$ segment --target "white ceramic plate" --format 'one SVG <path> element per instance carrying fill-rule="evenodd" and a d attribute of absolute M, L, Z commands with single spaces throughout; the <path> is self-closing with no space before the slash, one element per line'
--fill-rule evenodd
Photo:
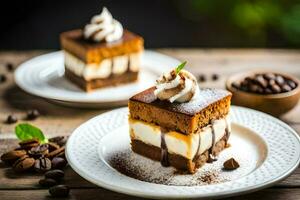
<path fill-rule="evenodd" d="M 15 73 L 15 80 L 18 86 L 28 93 L 51 100 L 64 105 L 84 107 L 89 107 L 125 105 L 130 97 L 139 92 L 153 85 L 158 76 L 164 72 L 174 68 L 179 62 L 178 60 L 156 52 L 145 50 L 145 51 L 142 57 L 142 66 L 139 81 L 135 83 L 102 89 L 95 90 L 94 92 L 88 93 L 81 90 L 76 86 L 64 78 L 64 67 L 63 52 L 61 51 L 51 53 L 39 56 L 25 62 L 19 66 Z"/>
<path fill-rule="evenodd" d="M 229 142 L 231 146 L 223 151 L 218 160 L 212 164 L 207 164 L 194 175 L 181 175 L 173 173 L 173 168 L 164 168 L 160 166 L 159 162 L 155 162 L 141 156 L 135 154 L 130 151 L 130 144 L 127 119 L 128 115 L 128 108 L 123 108 L 114 110 L 98 116 L 88 121 L 77 128 L 72 134 L 67 144 L 66 151 L 66 155 L 70 165 L 77 173 L 89 181 L 99 186 L 118 192 L 142 197 L 161 198 L 187 198 L 198 197 L 203 198 L 232 196 L 258 190 L 269 186 L 283 179 L 295 170 L 299 163 L 300 159 L 300 144 L 299 137 L 296 132 L 283 122 L 266 114 L 246 108 L 232 106 L 230 117 L 232 121 L 232 133 Z M 145 181 L 138 180 L 129 176 L 123 174 L 116 170 L 116 164 L 112 161 L 121 159 L 119 164 L 125 163 L 125 167 L 131 166 L 132 169 L 142 169 L 138 167 L 143 167 L 142 172 L 138 170 L 140 175 L 146 175 Z M 233 157 L 239 161 L 241 166 L 236 170 L 230 172 L 222 170 L 223 161 L 231 157 Z M 217 180 L 220 176 L 222 181 L 209 184 L 206 182 L 197 185 L 199 180 L 204 176 L 210 173 L 210 170 L 218 171 Z M 167 177 L 168 183 L 162 182 L 157 182 L 160 176 Z M 184 183 L 193 183 L 193 180 L 196 184 L 188 186 Z"/>

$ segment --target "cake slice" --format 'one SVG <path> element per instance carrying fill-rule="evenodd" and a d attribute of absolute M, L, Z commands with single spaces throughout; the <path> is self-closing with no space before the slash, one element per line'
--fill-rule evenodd
<path fill-rule="evenodd" d="M 230 124 L 228 120 L 228 115 L 230 108 L 231 93 L 227 91 L 219 89 L 204 89 L 197 91 L 193 98 L 188 101 L 180 102 L 164 100 L 159 99 L 156 93 L 157 86 L 148 89 L 130 98 L 129 103 L 129 120 L 131 143 L 132 150 L 137 153 L 154 160 L 160 161 L 163 166 L 172 166 L 180 170 L 194 173 L 197 169 L 207 162 L 212 162 L 219 153 L 225 148 L 230 135 Z M 170 91 L 170 87 L 164 90 Z"/>
<path fill-rule="evenodd" d="M 104 7 L 102 13 L 93 17 L 90 24 L 86 25 L 84 29 L 77 29 L 61 33 L 60 38 L 61 46 L 64 51 L 65 74 L 66 78 L 87 92 L 95 89 L 133 82 L 137 80 L 141 61 L 141 56 L 144 48 L 143 43 L 143 38 L 127 30 L 123 30 L 121 24 L 112 17 L 108 10 Z"/>

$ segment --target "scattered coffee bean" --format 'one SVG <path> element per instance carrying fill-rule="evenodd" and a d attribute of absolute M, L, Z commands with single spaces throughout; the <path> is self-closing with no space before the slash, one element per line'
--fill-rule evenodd
<path fill-rule="evenodd" d="M 51 178 L 57 180 L 59 180 L 64 177 L 64 173 L 63 171 L 58 169 L 54 169 L 54 170 L 47 171 L 45 174 L 46 179 L 47 178 Z"/>
<path fill-rule="evenodd" d="M 63 158 L 59 157 L 54 157 L 51 162 L 52 162 L 52 169 L 62 169 L 67 165 L 67 161 Z"/>
<path fill-rule="evenodd" d="M 5 75 L 4 74 L 0 74 L 0 83 L 4 83 L 6 80 L 7 79 Z"/>
<path fill-rule="evenodd" d="M 43 186 L 44 187 L 49 187 L 54 186 L 58 184 L 56 180 L 50 178 L 46 178 L 44 179 L 40 179 L 39 181 L 39 185 Z"/>
<path fill-rule="evenodd" d="M 17 117 L 13 115 L 9 115 L 6 120 L 5 123 L 10 124 L 16 123 L 18 121 Z"/>
<path fill-rule="evenodd" d="M 26 155 L 28 153 L 24 150 L 12 150 L 14 151 L 10 151 L 6 153 L 5 153 L 1 156 L 1 160 L 6 163 L 11 164 L 12 164 L 18 159 Z"/>
<path fill-rule="evenodd" d="M 48 152 L 48 144 L 42 144 L 31 148 L 28 152 L 29 155 L 35 158 L 40 158 L 42 156 L 46 156 L 44 155 L 48 154 L 49 150 Z"/>
<path fill-rule="evenodd" d="M 32 168 L 35 162 L 35 160 L 34 159 L 29 157 L 28 155 L 24 155 L 24 156 L 15 161 L 15 163 L 13 165 L 13 170 L 17 172 L 21 172 L 26 171 Z"/>
<path fill-rule="evenodd" d="M 40 115 L 39 111 L 35 109 L 34 110 L 30 110 L 27 112 L 27 116 L 26 119 L 29 120 L 33 120 L 39 117 Z"/>
<path fill-rule="evenodd" d="M 7 63 L 6 66 L 7 71 L 13 71 L 14 69 L 14 67 L 12 63 Z"/>
<path fill-rule="evenodd" d="M 219 75 L 217 74 L 212 74 L 212 80 L 215 81 L 219 79 Z"/>
<path fill-rule="evenodd" d="M 48 143 L 48 148 L 49 152 L 51 152 L 60 148 L 61 147 L 57 144 L 53 142 L 48 142 L 47 145 Z"/>
<path fill-rule="evenodd" d="M 28 140 L 24 140 L 26 141 L 19 142 L 19 144 L 22 149 L 29 150 L 33 147 L 35 147 L 39 145 L 40 144 L 38 140 L 36 139 L 30 139 Z"/>
<path fill-rule="evenodd" d="M 40 172 L 45 172 L 51 169 L 51 160 L 47 158 L 43 157 L 40 158 L 36 160 L 35 161 L 34 167 L 35 171 Z"/>
<path fill-rule="evenodd" d="M 205 75 L 204 74 L 200 74 L 198 77 L 199 82 L 205 82 L 207 79 Z"/>
<path fill-rule="evenodd" d="M 56 185 L 58 186 L 54 186 L 49 189 L 49 192 L 52 197 L 67 197 L 69 195 L 69 191 L 70 191 L 69 187 L 65 185 Z"/>
<path fill-rule="evenodd" d="M 234 170 L 238 168 L 239 168 L 239 164 L 234 158 L 230 158 L 230 159 L 224 162 L 223 165 L 223 166 L 225 170 Z"/>
<path fill-rule="evenodd" d="M 297 83 L 290 79 L 281 75 L 273 73 L 268 73 L 264 74 L 256 74 L 252 76 L 245 77 L 244 79 L 239 82 L 233 82 L 232 85 L 233 88 L 247 92 L 249 92 L 259 94 L 276 94 L 286 92 L 288 92 L 297 87 Z"/>
<path fill-rule="evenodd" d="M 58 136 L 56 137 L 51 138 L 50 137 L 49 142 L 52 142 L 57 144 L 62 147 L 63 146 L 66 144 L 68 137 L 66 136 Z"/>
<path fill-rule="evenodd" d="M 65 147 L 61 147 L 61 148 L 55 150 L 47 154 L 46 157 L 50 158 L 51 159 L 58 156 L 63 156 L 64 155 Z"/>

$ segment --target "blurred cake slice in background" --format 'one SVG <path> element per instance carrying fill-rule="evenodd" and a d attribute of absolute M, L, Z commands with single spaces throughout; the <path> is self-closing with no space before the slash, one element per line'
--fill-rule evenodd
<path fill-rule="evenodd" d="M 138 75 L 141 63 L 141 58 L 144 47 L 143 38 L 127 30 L 123 30 L 122 25 L 116 20 L 112 16 L 106 8 L 103 8 L 102 13 L 93 17 L 90 23 L 85 26 L 83 30 L 79 29 L 68 31 L 60 34 L 60 38 L 61 46 L 64 51 L 65 76 L 72 82 L 87 92 L 99 88 L 110 86 L 114 86 L 127 83 L 134 82 L 138 79 Z"/>

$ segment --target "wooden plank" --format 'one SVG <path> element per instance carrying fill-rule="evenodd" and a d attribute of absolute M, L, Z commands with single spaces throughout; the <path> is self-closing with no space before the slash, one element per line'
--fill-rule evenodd
<path fill-rule="evenodd" d="M 31 200 L 50 199 L 48 200 L 58 199 L 62 199 L 77 200 L 82 199 L 87 200 L 104 199 L 108 199 L 112 200 L 116 199 L 125 199 L 130 200 L 141 199 L 139 198 L 130 196 L 114 192 L 112 192 L 108 190 L 100 188 L 96 188 L 98 189 L 72 189 L 68 198 L 54 198 L 50 196 L 48 190 L 43 189 L 41 190 L 17 190 L 19 191 L 13 190 L 0 190 L 0 194 L 1 200 L 10 200 L 14 199 Z"/>
<path fill-rule="evenodd" d="M 48 190 L 0 190 L 0 194 L 1 200 L 21 199 L 24 200 L 57 199 L 68 199 L 77 200 L 82 199 L 86 200 L 103 199 L 108 199 L 112 200 L 117 199 L 124 199 L 129 200 L 142 199 L 140 198 L 126 195 L 109 191 L 101 188 L 95 189 L 72 189 L 68 198 L 51 198 L 48 193 Z M 261 199 L 284 200 L 295 200 L 300 199 L 300 191 L 298 188 L 290 189 L 267 189 L 249 194 L 244 195 L 240 196 L 226 198 L 226 199 L 237 200 L 254 200 Z"/>

